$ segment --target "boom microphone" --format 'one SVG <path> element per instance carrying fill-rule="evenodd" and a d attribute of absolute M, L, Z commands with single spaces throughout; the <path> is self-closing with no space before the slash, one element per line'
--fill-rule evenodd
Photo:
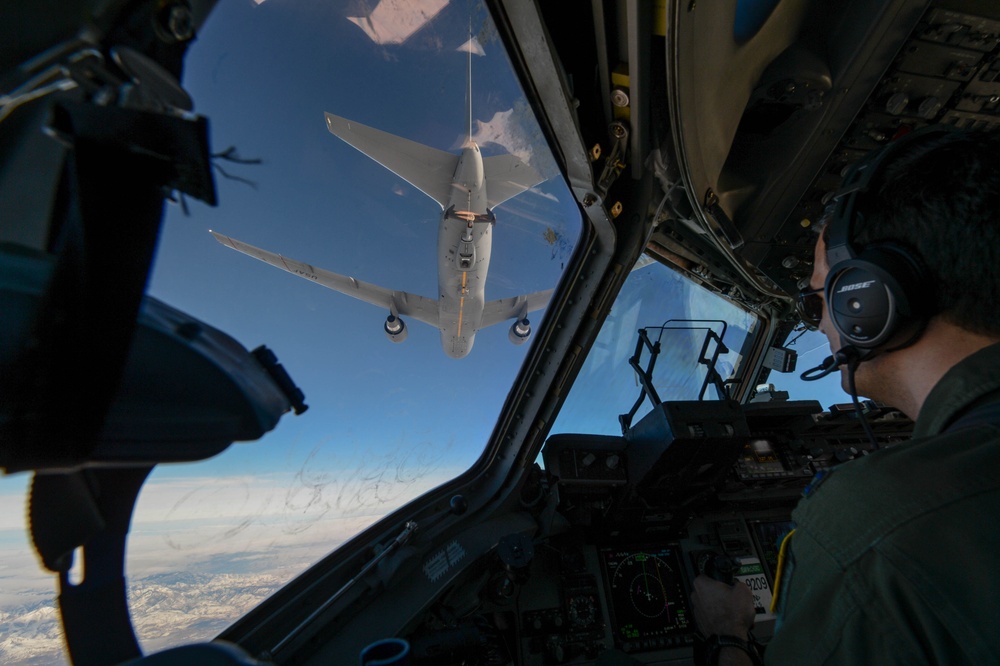
<path fill-rule="evenodd" d="M 846 345 L 832 355 L 825 358 L 821 364 L 802 373 L 799 377 L 804 381 L 814 381 L 822 378 L 828 375 L 841 366 L 860 361 L 865 357 L 859 349 L 851 345 Z"/>
<path fill-rule="evenodd" d="M 826 357 L 821 364 L 802 373 L 799 377 L 804 381 L 813 381 L 825 377 L 841 366 L 847 366 L 848 370 L 847 375 L 850 395 L 859 421 L 862 425 L 870 442 L 877 448 L 877 443 L 873 432 L 858 398 L 855 383 L 854 373 L 859 363 L 873 355 L 875 350 L 861 350 L 851 345 L 846 345 L 831 356 Z"/>

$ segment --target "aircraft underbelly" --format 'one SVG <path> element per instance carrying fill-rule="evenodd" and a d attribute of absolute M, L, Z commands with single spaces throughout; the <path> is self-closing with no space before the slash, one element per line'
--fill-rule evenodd
<path fill-rule="evenodd" d="M 460 359 L 471 351 L 475 336 L 482 322 L 483 303 L 481 299 L 471 302 L 467 298 L 462 306 L 450 299 L 448 303 L 441 302 L 441 340 L 444 351 L 450 356 Z"/>
<path fill-rule="evenodd" d="M 471 351 L 475 335 L 481 326 L 485 301 L 485 286 L 490 262 L 492 241 L 492 229 L 490 223 L 478 222 L 473 223 L 445 215 L 442 219 L 439 229 L 439 303 L 441 339 L 445 353 L 454 358 L 462 358 Z"/>

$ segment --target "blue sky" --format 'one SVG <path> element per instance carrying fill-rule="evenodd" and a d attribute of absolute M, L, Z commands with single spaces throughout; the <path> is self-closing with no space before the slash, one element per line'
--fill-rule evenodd
<path fill-rule="evenodd" d="M 261 165 L 219 164 L 230 174 L 254 181 L 254 185 L 218 176 L 219 207 L 189 201 L 190 217 L 174 205 L 165 221 L 150 293 L 229 333 L 249 349 L 266 343 L 305 393 L 310 410 L 300 416 L 287 415 L 261 442 L 239 443 L 213 461 L 159 469 L 152 478 L 259 478 L 262 487 L 273 488 L 274 502 L 248 502 L 247 511 L 259 524 L 312 519 L 318 522 L 357 515 L 375 516 L 466 469 L 480 455 L 527 348 L 510 345 L 505 324 L 480 331 L 470 356 L 456 361 L 444 355 L 437 330 L 411 320 L 406 342 L 392 345 L 381 330 L 387 312 L 274 268 L 215 243 L 207 229 L 361 280 L 434 298 L 437 292 L 437 227 L 441 211 L 434 201 L 326 130 L 323 113 L 330 112 L 449 152 L 457 152 L 467 128 L 467 54 L 455 50 L 468 40 L 469 14 L 465 5 L 447 7 L 402 45 L 378 44 L 347 18 L 351 12 L 330 3 L 222 2 L 191 52 L 184 84 L 196 101 L 196 111 L 210 117 L 214 150 L 235 146 L 242 158 L 261 158 Z M 580 227 L 576 206 L 557 177 L 499 207 L 486 297 L 493 299 L 555 287 Z M 473 58 L 473 115 L 483 132 L 507 138 L 510 145 L 483 144 L 484 155 L 532 145 L 532 166 L 551 176 L 551 159 L 544 159 L 537 127 L 524 123 L 523 102 L 503 52 L 483 24 L 486 15 L 478 8 L 471 23 L 487 55 Z M 184 511 L 148 505 L 160 521 Z M 173 499 L 189 508 L 199 504 L 186 495 Z M 220 494 L 218 504 L 234 501 Z"/>
<path fill-rule="evenodd" d="M 839 371 L 815 381 L 802 381 L 800 375 L 805 371 L 820 365 L 831 353 L 827 338 L 817 330 L 810 330 L 799 336 L 800 332 L 793 333 L 786 344 L 787 348 L 796 351 L 798 355 L 796 371 L 792 373 L 771 373 L 768 382 L 774 385 L 777 390 L 789 392 L 790 399 L 817 399 L 823 408 L 827 409 L 834 404 L 844 404 L 852 402 L 850 396 L 842 389 Z"/>
<path fill-rule="evenodd" d="M 436 293 L 436 231 L 441 209 L 435 202 L 325 130 L 324 110 L 446 150 L 454 150 L 465 130 L 466 55 L 454 50 L 467 39 L 468 12 L 448 7 L 405 45 L 376 45 L 358 27 L 319 3 L 294 8 L 271 2 L 258 6 L 222 2 L 212 21 L 226 21 L 225 35 L 211 33 L 212 22 L 192 51 L 185 83 L 197 102 L 197 111 L 211 118 L 214 149 L 235 145 L 242 157 L 263 159 L 261 166 L 221 164 L 229 173 L 254 180 L 257 187 L 219 177 L 220 205 L 216 210 L 192 201 L 190 219 L 173 209 L 166 222 L 150 292 L 233 335 L 249 348 L 263 343 L 272 348 L 304 392 L 312 409 L 301 417 L 286 416 L 279 428 L 290 437 L 347 437 L 347 444 L 390 450 L 407 441 L 462 439 L 464 448 L 482 447 L 525 350 L 508 344 L 505 325 L 482 331 L 470 356 L 457 362 L 442 355 L 438 331 L 411 321 L 409 340 L 397 346 L 388 342 L 380 329 L 387 313 L 273 268 L 216 244 L 207 228 L 270 250 L 366 281 L 433 297 Z M 563 237 L 575 236 L 580 226 L 567 194 L 550 182 L 500 207 L 486 298 L 496 298 L 554 287 L 568 251 L 554 255 L 544 233 L 551 226 Z M 515 106 L 517 90 L 498 44 L 486 44 L 487 56 L 473 59 L 474 116 L 484 121 Z M 289 41 L 279 53 L 247 35 L 235 37 L 242 29 Z M 452 463 L 466 466 L 477 452 L 463 451 Z M 489 82 L 479 94 L 474 84 L 481 79 Z M 254 79 L 254 90 L 244 90 L 246 77 Z M 273 443 L 259 459 L 276 455 Z"/>

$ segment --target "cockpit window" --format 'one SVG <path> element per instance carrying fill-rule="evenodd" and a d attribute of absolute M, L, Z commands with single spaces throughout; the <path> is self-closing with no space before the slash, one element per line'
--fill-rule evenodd
<path fill-rule="evenodd" d="M 831 354 L 829 342 L 825 335 L 818 330 L 803 328 L 795 331 L 783 345 L 797 354 L 797 366 L 794 372 L 786 374 L 772 372 L 767 381 L 776 391 L 788 393 L 789 400 L 816 400 L 824 410 L 830 410 L 832 405 L 845 405 L 851 403 L 851 399 L 841 384 L 841 375 L 839 371 L 831 373 L 817 380 L 808 381 L 800 379 L 803 372 L 821 365 L 826 357 Z"/>
<path fill-rule="evenodd" d="M 759 324 L 755 316 L 657 262 L 641 261 L 631 272 L 616 300 L 585 363 L 554 424 L 552 432 L 621 435 L 623 414 L 634 424 L 653 409 L 648 393 L 643 393 L 642 373 L 646 372 L 656 396 L 662 401 L 691 400 L 718 400 L 727 383 L 739 370 L 743 345 Z M 658 350 L 650 373 L 650 357 L 655 344 Z M 629 360 L 635 357 L 638 361 L 634 366 Z"/>
<path fill-rule="evenodd" d="M 213 637 L 290 580 L 387 513 L 467 470 L 481 455 L 582 230 L 579 209 L 553 160 L 485 8 L 476 2 L 362 3 L 334 0 L 220 0 L 190 48 L 182 83 L 209 124 L 219 204 L 215 208 L 187 199 L 168 206 L 148 293 L 229 334 L 249 349 L 266 344 L 304 393 L 307 412 L 287 415 L 260 441 L 234 443 L 227 451 L 202 463 L 158 465 L 141 492 L 128 541 L 127 568 L 130 610 L 144 652 Z M 0 662 L 64 663 L 53 577 L 41 571 L 24 534 L 23 515 L 25 477 L 11 477 L 0 486 L 4 578 L 20 581 L 0 598 L 0 618 L 26 641 L 0 644 Z"/>

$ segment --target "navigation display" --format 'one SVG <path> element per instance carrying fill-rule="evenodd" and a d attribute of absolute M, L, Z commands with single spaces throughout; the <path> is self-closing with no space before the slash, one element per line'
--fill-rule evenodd
<path fill-rule="evenodd" d="M 628 652 L 658 649 L 689 644 L 693 636 L 692 618 L 682 578 L 682 570 L 676 545 L 643 549 L 605 549 L 601 551 L 601 562 L 611 608 L 611 624 L 617 647 Z"/>
<path fill-rule="evenodd" d="M 773 584 L 776 574 L 779 548 L 783 539 L 794 527 L 793 521 L 747 521 L 752 529 L 753 535 L 767 568 L 767 575 Z"/>

